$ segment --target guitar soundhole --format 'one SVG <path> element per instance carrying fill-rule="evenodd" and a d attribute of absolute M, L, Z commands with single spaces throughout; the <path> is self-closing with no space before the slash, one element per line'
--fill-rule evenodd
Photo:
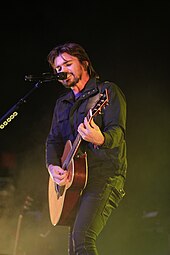
<path fill-rule="evenodd" d="M 66 186 L 59 186 L 59 185 L 55 183 L 55 190 L 57 194 L 58 198 L 63 195 L 65 187 Z"/>

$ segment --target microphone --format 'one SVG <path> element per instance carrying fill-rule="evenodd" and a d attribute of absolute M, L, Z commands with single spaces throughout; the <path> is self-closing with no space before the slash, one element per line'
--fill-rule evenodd
<path fill-rule="evenodd" d="M 65 80 L 67 77 L 67 73 L 65 72 L 60 72 L 55 74 L 49 73 L 43 73 L 40 75 L 35 75 L 29 74 L 31 75 L 25 75 L 25 81 L 30 81 L 28 82 L 37 81 L 44 82 L 48 82 L 56 80 Z"/>

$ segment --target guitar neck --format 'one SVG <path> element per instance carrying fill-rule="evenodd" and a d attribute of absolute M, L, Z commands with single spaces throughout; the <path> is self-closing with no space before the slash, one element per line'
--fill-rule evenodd
<path fill-rule="evenodd" d="M 75 140 L 74 141 L 74 142 L 71 149 L 68 154 L 67 157 L 63 163 L 62 168 L 64 169 L 68 169 L 68 167 L 71 161 L 74 157 L 80 145 L 82 139 L 79 133 L 78 133 Z"/>

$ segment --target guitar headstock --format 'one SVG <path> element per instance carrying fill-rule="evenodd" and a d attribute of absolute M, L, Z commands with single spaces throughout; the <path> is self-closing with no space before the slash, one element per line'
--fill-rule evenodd
<path fill-rule="evenodd" d="M 90 122 L 92 118 L 98 114 L 102 114 L 101 113 L 102 108 L 105 108 L 109 101 L 108 96 L 108 92 L 106 88 L 104 92 L 105 93 L 100 93 L 100 95 L 99 99 L 96 103 L 94 107 L 93 105 L 93 108 L 90 109 L 88 113 L 89 114 L 88 119 L 89 123 Z"/>

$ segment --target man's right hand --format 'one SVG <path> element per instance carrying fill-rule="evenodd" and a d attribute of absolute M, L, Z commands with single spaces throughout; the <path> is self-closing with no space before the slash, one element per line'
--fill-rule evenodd
<path fill-rule="evenodd" d="M 68 171 L 64 170 L 59 166 L 57 166 L 50 164 L 48 167 L 48 171 L 50 175 L 50 176 L 54 182 L 60 186 L 63 186 L 67 184 L 68 180 Z"/>

